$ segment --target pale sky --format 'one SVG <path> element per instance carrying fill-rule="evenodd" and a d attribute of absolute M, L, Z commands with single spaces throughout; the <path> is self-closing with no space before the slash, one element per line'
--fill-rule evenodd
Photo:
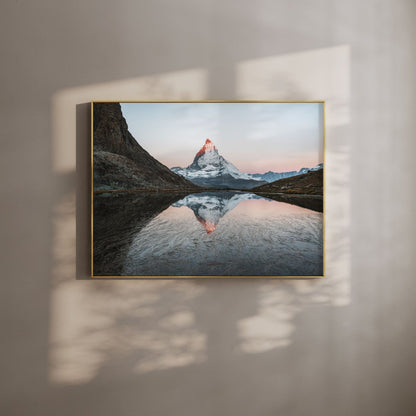
<path fill-rule="evenodd" d="M 254 173 L 263 173 L 269 170 L 279 172 L 297 170 L 303 167 L 312 167 L 323 161 L 323 103 L 121 103 L 122 111 L 127 122 L 130 132 L 140 145 L 159 161 L 170 168 L 176 166 L 185 167 L 191 164 L 196 154 L 208 138 L 214 143 L 221 155 L 243 172 Z"/>

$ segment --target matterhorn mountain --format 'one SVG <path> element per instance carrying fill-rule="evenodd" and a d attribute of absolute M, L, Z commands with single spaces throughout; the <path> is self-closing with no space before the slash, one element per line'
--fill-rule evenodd
<path fill-rule="evenodd" d="M 184 177 L 197 185 L 207 187 L 212 187 L 224 189 L 236 188 L 241 189 L 249 189 L 266 182 L 254 178 L 249 174 L 241 172 L 230 162 L 220 155 L 216 147 L 210 139 L 206 139 L 206 141 L 202 148 L 197 152 L 191 165 L 185 168 L 173 167 L 172 171 Z"/>
<path fill-rule="evenodd" d="M 206 139 L 206 141 L 202 148 L 197 152 L 192 163 L 187 168 L 175 167 L 171 168 L 172 171 L 197 185 L 204 187 L 222 189 L 249 189 L 278 180 L 304 174 L 310 171 L 315 171 L 323 168 L 323 164 L 321 163 L 314 167 L 310 168 L 302 168 L 298 171 L 278 172 L 269 171 L 263 174 L 259 173 L 246 173 L 239 171 L 239 169 L 219 154 L 218 150 L 214 144 L 210 139 Z"/>

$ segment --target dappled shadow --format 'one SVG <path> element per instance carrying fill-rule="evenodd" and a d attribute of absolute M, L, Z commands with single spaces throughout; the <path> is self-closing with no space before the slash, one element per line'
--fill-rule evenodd
<path fill-rule="evenodd" d="M 51 360 L 50 377 L 53 382 L 75 384 L 88 382 L 97 377 L 112 377 L 108 370 L 116 368 L 124 375 L 128 373 L 137 374 L 174 367 L 188 365 L 205 359 L 205 351 L 206 335 L 195 327 L 193 304 L 204 289 L 193 282 L 154 281 L 103 281 L 82 287 L 73 280 L 68 280 L 54 289 L 54 323 L 51 333 Z M 71 312 L 76 304 L 76 314 Z"/>

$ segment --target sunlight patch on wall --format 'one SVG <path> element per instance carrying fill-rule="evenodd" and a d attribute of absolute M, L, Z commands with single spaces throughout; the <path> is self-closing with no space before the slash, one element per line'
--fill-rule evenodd
<path fill-rule="evenodd" d="M 257 293 L 260 300 L 258 308 L 258 314 L 238 321 L 238 331 L 241 342 L 240 347 L 243 352 L 250 353 L 261 353 L 279 347 L 284 347 L 289 345 L 291 341 L 291 337 L 295 329 L 293 322 L 293 318 L 300 309 L 299 305 L 294 304 L 294 296 L 290 294 L 287 290 L 273 290 L 273 285 L 266 284 L 261 286 Z"/>
<path fill-rule="evenodd" d="M 206 335 L 199 332 L 194 329 L 195 323 L 194 315 L 190 311 L 182 310 L 160 320 L 159 324 L 161 329 L 163 329 L 163 337 L 156 331 L 148 333 L 145 337 L 141 337 L 140 332 L 135 331 L 131 336 L 142 338 L 138 340 L 142 349 L 148 350 L 147 356 L 140 360 L 134 368 L 134 372 L 141 373 L 145 373 L 150 371 L 163 370 L 203 362 L 206 358 Z"/>

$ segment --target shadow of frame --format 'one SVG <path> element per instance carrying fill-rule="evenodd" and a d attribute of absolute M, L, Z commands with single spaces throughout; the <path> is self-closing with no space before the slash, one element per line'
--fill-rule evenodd
<path fill-rule="evenodd" d="M 91 103 L 76 104 L 76 279 L 81 280 L 91 279 L 91 242 L 91 200 L 90 196 L 91 190 L 91 171 L 90 167 L 91 159 Z"/>

